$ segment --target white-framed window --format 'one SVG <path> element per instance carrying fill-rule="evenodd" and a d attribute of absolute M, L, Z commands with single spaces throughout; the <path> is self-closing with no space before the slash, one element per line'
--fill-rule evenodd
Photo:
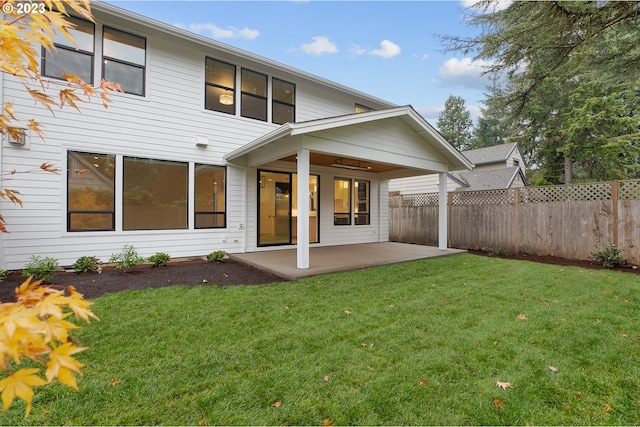
<path fill-rule="evenodd" d="M 146 43 L 146 38 L 135 35 L 106 26 L 103 29 L 103 49 L 102 76 L 106 81 L 119 83 L 124 93 L 145 96 Z"/>

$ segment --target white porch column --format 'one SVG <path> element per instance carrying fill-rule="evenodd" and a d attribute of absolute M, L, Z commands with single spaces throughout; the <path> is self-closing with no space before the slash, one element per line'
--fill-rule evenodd
<path fill-rule="evenodd" d="M 438 241 L 440 250 L 447 250 L 448 230 L 448 209 L 447 202 L 448 204 L 447 193 L 447 172 L 439 173 L 439 224 Z"/>
<path fill-rule="evenodd" d="M 310 155 L 308 149 L 300 149 L 297 153 L 297 246 L 297 269 L 309 269 L 309 187 Z"/>

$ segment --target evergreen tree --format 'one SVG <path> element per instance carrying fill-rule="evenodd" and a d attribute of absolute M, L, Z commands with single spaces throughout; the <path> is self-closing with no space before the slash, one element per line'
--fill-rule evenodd
<path fill-rule="evenodd" d="M 578 1 L 546 2 L 514 2 L 506 9 L 492 12 L 495 0 L 485 0 L 477 4 L 483 10 L 468 21 L 483 28 L 481 35 L 470 39 L 446 37 L 451 49 L 478 53 L 477 57 L 493 62 L 488 72 L 501 73 L 509 79 L 505 90 L 498 94 L 489 94 L 486 105 L 508 113 L 507 120 L 530 165 L 538 169 L 539 177 L 555 183 L 570 182 L 574 180 L 600 180 L 632 178 L 639 175 L 640 125 L 638 108 L 640 85 L 640 2 Z M 494 123 L 490 121 L 478 125 L 484 136 Z"/>
<path fill-rule="evenodd" d="M 447 141 L 460 151 L 471 148 L 471 138 L 473 125 L 469 112 L 466 107 L 464 99 L 458 96 L 450 95 L 445 104 L 444 109 L 439 115 L 436 124 L 440 132 Z"/>

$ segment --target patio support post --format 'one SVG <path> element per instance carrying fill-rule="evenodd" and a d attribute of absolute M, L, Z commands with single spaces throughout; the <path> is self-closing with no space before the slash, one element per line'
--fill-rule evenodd
<path fill-rule="evenodd" d="M 297 153 L 297 245 L 297 269 L 309 269 L 309 188 L 310 156 L 309 149 L 299 149 Z"/>
<path fill-rule="evenodd" d="M 447 250 L 448 231 L 447 227 L 448 223 L 447 194 L 447 172 L 443 172 L 439 174 L 439 213 L 438 217 L 439 221 L 438 234 L 438 246 L 440 250 Z"/>

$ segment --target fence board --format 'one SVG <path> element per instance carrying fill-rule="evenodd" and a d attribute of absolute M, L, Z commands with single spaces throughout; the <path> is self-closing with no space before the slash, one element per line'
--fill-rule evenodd
<path fill-rule="evenodd" d="M 476 249 L 487 250 L 498 249 L 514 252 L 557 256 L 572 259 L 588 259 L 591 253 L 604 247 L 610 243 L 616 243 L 623 251 L 623 255 L 635 264 L 640 264 L 640 180 L 544 187 L 529 187 L 516 189 L 450 193 L 448 210 L 449 220 L 448 246 L 464 249 Z M 390 197 L 390 240 L 395 241 L 431 245 L 437 244 L 438 223 L 437 192 L 420 195 L 394 196 Z"/>

